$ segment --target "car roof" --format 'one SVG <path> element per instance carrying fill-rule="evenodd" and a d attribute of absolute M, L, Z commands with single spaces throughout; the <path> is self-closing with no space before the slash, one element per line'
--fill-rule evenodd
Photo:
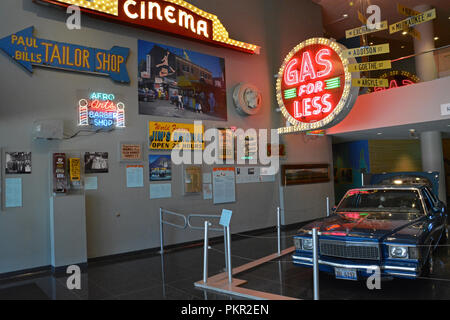
<path fill-rule="evenodd" d="M 415 189 L 422 189 L 426 187 L 425 185 L 421 184 L 404 184 L 400 185 L 372 185 L 364 186 L 357 188 L 350 189 L 353 190 L 372 189 L 392 189 L 396 190 Z"/>

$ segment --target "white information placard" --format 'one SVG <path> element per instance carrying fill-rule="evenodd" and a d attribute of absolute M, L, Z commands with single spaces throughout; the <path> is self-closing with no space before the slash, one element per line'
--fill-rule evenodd
<path fill-rule="evenodd" d="M 150 199 L 156 199 L 171 198 L 172 196 L 171 188 L 171 184 L 169 183 L 167 184 L 150 184 Z"/>
<path fill-rule="evenodd" d="M 13 208 L 22 207 L 22 179 L 20 178 L 6 178 L 5 181 L 5 207 L 8 208 Z"/>
<path fill-rule="evenodd" d="M 225 167 L 221 168 L 213 168 L 213 199 L 214 204 L 231 203 L 236 201 L 236 196 L 235 187 L 236 183 L 235 178 L 235 168 L 231 167 Z"/>

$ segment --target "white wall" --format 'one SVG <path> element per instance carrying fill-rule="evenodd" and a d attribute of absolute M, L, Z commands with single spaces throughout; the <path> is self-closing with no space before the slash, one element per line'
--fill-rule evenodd
<path fill-rule="evenodd" d="M 342 133 L 397 126 L 441 120 L 450 119 L 450 116 L 441 116 L 441 104 L 445 104 L 450 103 L 450 77 L 435 80 L 373 93 L 359 96 L 354 107 L 347 117 L 340 123 L 326 131 L 330 135 Z"/>
<path fill-rule="evenodd" d="M 260 45 L 263 49 L 258 57 L 116 24 L 82 16 L 82 30 L 69 31 L 65 26 L 66 15 L 62 10 L 38 5 L 29 0 L 2 0 L 0 4 L 0 37 L 4 37 L 30 26 L 35 25 L 35 37 L 105 49 L 116 45 L 131 48 L 131 53 L 127 65 L 131 80 L 131 85 L 118 85 L 107 78 L 41 68 L 35 68 L 34 74 L 29 74 L 4 54 L 0 54 L 0 147 L 7 151 L 32 151 L 33 173 L 23 177 L 23 208 L 0 211 L 0 273 L 50 265 L 49 206 L 49 154 L 54 151 L 100 151 L 109 152 L 110 173 L 99 175 L 99 191 L 89 191 L 86 195 L 88 258 L 159 247 L 159 224 L 158 208 L 162 207 L 183 212 L 218 214 L 223 207 L 233 210 L 232 232 L 241 232 L 275 225 L 275 209 L 279 202 L 278 183 L 266 183 L 237 185 L 237 203 L 223 206 L 214 206 L 211 201 L 203 201 L 201 196 L 183 197 L 181 187 L 182 176 L 181 167 L 175 167 L 172 185 L 173 198 L 163 200 L 149 200 L 149 182 L 141 189 L 126 189 L 125 166 L 117 161 L 118 141 L 147 141 L 149 120 L 191 122 L 172 118 L 168 119 L 138 115 L 137 78 L 137 39 L 152 41 L 193 50 L 225 58 L 228 95 L 228 122 L 206 122 L 207 127 L 237 126 L 243 128 L 270 128 L 279 126 L 281 116 L 274 112 L 274 77 L 282 58 L 296 44 L 312 36 L 322 35 L 321 8 L 308 0 L 226 0 L 196 0 L 191 3 L 218 15 L 232 38 Z M 80 89 L 117 93 L 126 98 L 127 112 L 127 129 L 110 133 L 76 138 L 60 142 L 33 141 L 31 137 L 32 122 L 37 119 L 64 119 L 68 133 L 76 131 L 76 91 Z M 287 217 L 287 224 L 302 221 L 322 215 L 322 209 L 315 211 L 315 207 L 324 206 L 323 198 L 332 191 L 332 183 L 288 188 L 284 202 L 301 213 Z M 288 163 L 331 162 L 331 144 L 326 138 L 305 144 L 299 135 L 288 137 Z M 231 96 L 233 87 L 241 81 L 253 83 L 262 90 L 264 104 L 262 114 L 247 118 L 239 116 L 234 109 Z M 170 244 L 201 239 L 200 232 L 168 231 L 166 241 Z M 211 167 L 205 167 L 204 171 L 211 171 Z M 148 177 L 147 164 L 144 175 Z"/>

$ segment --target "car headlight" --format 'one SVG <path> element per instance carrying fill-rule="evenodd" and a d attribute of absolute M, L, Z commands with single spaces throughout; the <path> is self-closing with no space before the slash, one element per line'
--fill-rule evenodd
<path fill-rule="evenodd" d="M 313 243 L 312 239 L 302 239 L 302 246 L 303 250 L 312 250 L 313 248 Z"/>
<path fill-rule="evenodd" d="M 389 256 L 392 258 L 408 259 L 408 247 L 402 246 L 389 246 Z"/>
<path fill-rule="evenodd" d="M 302 238 L 294 238 L 294 243 L 296 250 L 312 250 L 313 248 L 312 239 Z"/>

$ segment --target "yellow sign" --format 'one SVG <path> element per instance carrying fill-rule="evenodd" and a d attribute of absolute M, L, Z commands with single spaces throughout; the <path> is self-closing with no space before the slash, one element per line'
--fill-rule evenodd
<path fill-rule="evenodd" d="M 375 28 L 371 29 L 368 28 L 367 25 L 360 27 L 348 30 L 346 30 L 346 39 L 367 34 L 380 31 L 385 30 L 388 28 L 388 24 L 387 20 L 384 21 L 380 22 Z"/>
<path fill-rule="evenodd" d="M 427 11 L 398 22 L 393 24 L 389 26 L 389 30 L 390 34 L 405 30 L 406 29 L 425 22 L 432 20 L 436 18 L 436 9 L 432 9 Z"/>
<path fill-rule="evenodd" d="M 356 48 L 351 48 L 344 51 L 343 50 L 343 55 L 345 58 L 356 57 L 368 56 L 382 54 L 389 53 L 390 51 L 389 43 L 379 45 L 371 46 L 367 46 Z"/>
<path fill-rule="evenodd" d="M 351 64 L 348 67 L 349 72 L 360 72 L 378 70 L 386 69 L 390 69 L 391 67 L 391 61 L 389 60 L 383 60 L 381 61 L 375 61 L 363 63 Z"/>
<path fill-rule="evenodd" d="M 397 8 L 398 12 L 399 13 L 405 16 L 409 17 L 418 15 L 422 12 L 419 12 L 404 6 L 400 4 L 397 4 Z"/>
<path fill-rule="evenodd" d="M 389 86 L 388 81 L 387 79 L 369 78 L 360 78 L 358 79 L 352 79 L 352 86 L 357 87 L 387 87 Z"/>
<path fill-rule="evenodd" d="M 71 158 L 69 159 L 70 171 L 70 178 L 72 182 L 75 181 L 80 181 L 81 179 L 81 162 L 80 158 Z"/>
<path fill-rule="evenodd" d="M 205 146 L 204 137 L 204 125 L 199 125 L 180 123 L 156 122 L 149 121 L 149 150 L 167 150 L 178 149 L 199 150 L 203 150 Z"/>

